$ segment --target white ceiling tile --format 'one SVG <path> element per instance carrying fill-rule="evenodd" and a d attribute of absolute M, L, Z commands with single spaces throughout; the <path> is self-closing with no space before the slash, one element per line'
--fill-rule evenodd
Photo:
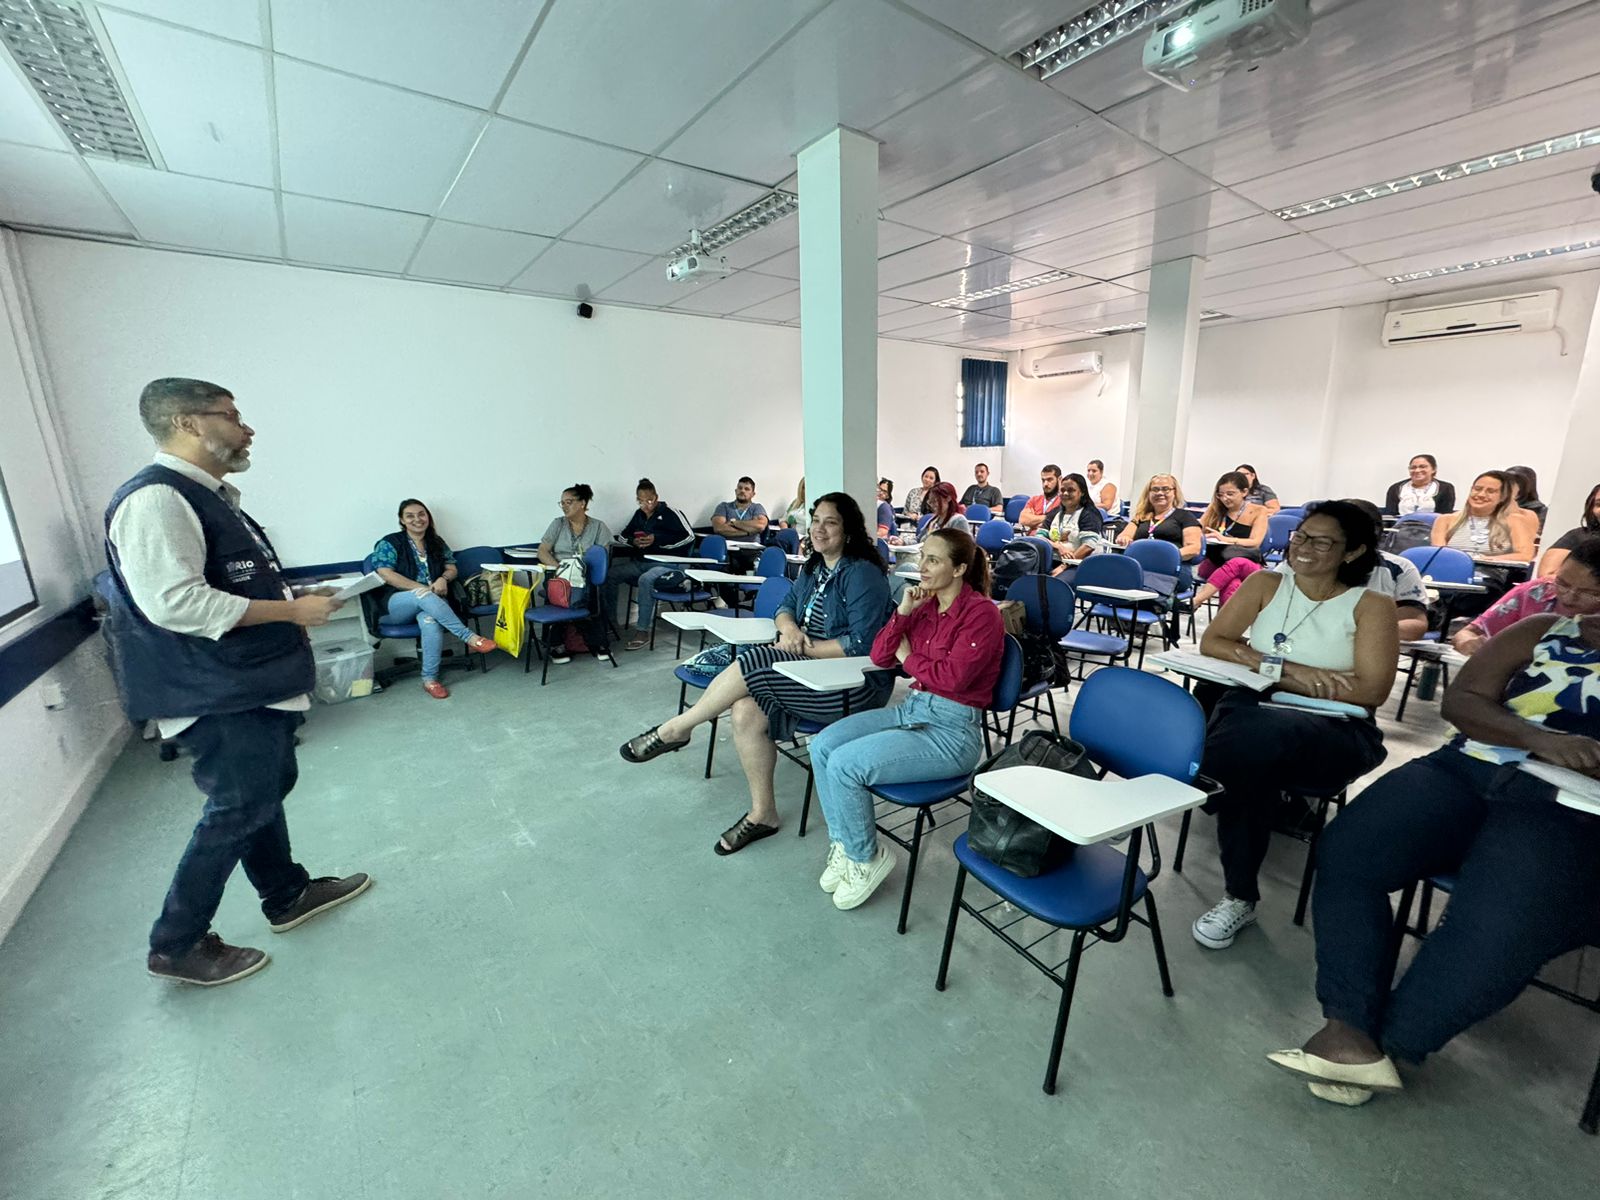
<path fill-rule="evenodd" d="M 738 311 L 794 290 L 792 280 L 767 276 L 751 271 L 740 271 L 730 276 L 698 289 L 670 306 L 675 311 L 680 311 L 722 315 Z"/>
<path fill-rule="evenodd" d="M 144 240 L 175 246 L 275 259 L 281 256 L 276 202 L 270 190 L 168 173 L 122 163 L 96 160 L 89 164 Z"/>
<path fill-rule="evenodd" d="M 121 13 L 105 12 L 103 21 L 136 103 L 164 164 L 171 171 L 269 188 L 274 185 L 273 149 L 268 99 L 266 55 L 263 51 Z M 206 97 L 203 106 L 195 103 L 197 94 Z"/>
<path fill-rule="evenodd" d="M 1410 245 L 1393 257 L 1369 262 L 1368 269 L 1375 275 L 1382 277 L 1438 268 L 1505 255 L 1552 248 L 1584 241 L 1600 240 L 1600 206 L 1591 204 L 1583 217 L 1553 224 L 1567 213 L 1551 212 L 1552 223 L 1536 228 L 1523 228 L 1532 221 L 1491 229 L 1480 229 L 1470 241 L 1441 245 L 1432 240 L 1424 246 Z M 1532 263 L 1536 269 L 1563 270 L 1571 255 L 1562 255 L 1542 263 Z M 1390 243 L 1390 248 L 1399 251 L 1403 244 Z M 1471 278 L 1475 280 L 1479 272 L 1473 271 Z"/>
<path fill-rule="evenodd" d="M 1206 276 L 1215 278 L 1241 271 L 1293 262 L 1298 269 L 1304 261 L 1325 252 L 1328 247 L 1307 235 L 1294 233 L 1285 226 L 1285 236 L 1232 249 L 1214 252 L 1206 255 Z M 1352 265 L 1347 261 L 1340 265 Z"/>
<path fill-rule="evenodd" d="M 798 235 L 798 220 L 791 216 L 777 221 L 739 239 L 723 248 L 720 253 L 727 258 L 729 266 L 741 269 L 757 266 L 778 255 L 792 252 L 797 255 Z M 781 274 L 761 266 L 762 273 Z"/>
<path fill-rule="evenodd" d="M 935 240 L 934 235 L 892 222 L 880 219 L 877 225 L 878 235 L 878 256 L 880 260 L 909 248 L 926 244 Z M 794 280 L 800 279 L 800 263 L 798 246 L 792 249 L 764 260 L 758 265 L 762 273 L 782 276 Z M 730 254 L 730 265 L 734 261 Z"/>
<path fill-rule="evenodd" d="M 981 302 L 975 307 L 980 311 L 1017 320 L 1036 320 L 1070 306 L 1082 306 L 1101 301 L 1109 297 L 1126 297 L 1132 294 L 1131 290 L 1111 284 L 1089 282 L 1075 276 L 1071 281 L 993 298 Z"/>
<path fill-rule="evenodd" d="M 926 192 L 1059 133 L 1064 126 L 1086 119 L 1088 112 L 1008 64 L 991 63 L 952 83 L 868 131 L 881 142 L 879 187 L 880 203 L 885 207 Z"/>
<path fill-rule="evenodd" d="M 350 73 L 485 108 L 495 99 L 542 7 L 527 0 L 323 0 L 272 0 L 273 42 L 278 53 L 340 69 Z"/>
<path fill-rule="evenodd" d="M 1019 252 L 1100 226 L 1108 214 L 1144 214 L 1203 196 L 1212 191 L 1208 179 L 1170 160 L 1161 160 L 1058 199 L 969 230 L 964 236 L 1001 251 Z M 1173 235 L 1215 223 L 1214 207 L 1196 203 Z M 1154 236 L 1163 237 L 1163 232 L 1152 219 L 1150 227 Z M 1225 204 L 1229 198 L 1216 197 L 1215 205 Z"/>
<path fill-rule="evenodd" d="M 311 197 L 284 195 L 283 200 L 284 221 L 288 258 L 301 262 L 402 274 L 429 221 L 421 215 L 377 209 Z"/>
<path fill-rule="evenodd" d="M 0 52 L 0 141 L 16 143 L 42 148 L 67 149 L 69 145 L 67 138 L 47 111 L 30 85 L 24 79 L 10 54 Z"/>
<path fill-rule="evenodd" d="M 266 44 L 261 19 L 264 4 L 259 0 L 107 0 L 103 0 L 95 5 L 100 10 L 121 9 L 149 16 L 219 36 L 261 46 Z"/>
<path fill-rule="evenodd" d="M 1276 281 L 1238 288 L 1230 287 L 1226 279 L 1219 281 L 1206 281 L 1201 289 L 1206 305 L 1229 312 L 1232 304 L 1249 304 L 1263 300 L 1286 299 L 1321 290 L 1332 290 L 1355 285 L 1370 285 L 1383 282 L 1376 272 L 1362 267 L 1349 267 L 1305 277 L 1287 276 Z"/>
<path fill-rule="evenodd" d="M 801 310 L 799 289 L 794 289 L 777 296 L 737 311 L 736 316 L 743 318 L 783 322 L 798 321 Z"/>
<path fill-rule="evenodd" d="M 885 333 L 930 323 L 943 318 L 946 314 L 946 310 L 935 308 L 930 305 L 914 303 L 910 306 L 890 313 L 880 313 L 878 324 L 879 331 Z"/>
<path fill-rule="evenodd" d="M 867 130 L 978 64 L 982 56 L 978 50 L 879 0 L 836 0 L 757 66 L 674 141 L 665 152 L 672 158 L 749 179 L 776 182 L 794 170 L 793 156 L 806 145 L 839 126 Z"/>
<path fill-rule="evenodd" d="M 0 143 L 0 221 L 57 229 L 122 234 L 133 233 L 128 223 L 101 191 L 76 154 Z"/>
<path fill-rule="evenodd" d="M 906 0 L 910 5 L 940 23 L 1002 56 L 1009 56 L 1072 16 L 1073 5 L 1063 5 L 1060 0 L 1008 0 L 1004 3 L 992 1 L 975 3 L 971 0 Z"/>
<path fill-rule="evenodd" d="M 1081 122 L 1056 135 L 915 198 L 889 206 L 888 216 L 919 227 L 952 234 L 1036 207 L 1149 164 L 1159 158 L 1157 152 L 1096 120 Z"/>
<path fill-rule="evenodd" d="M 997 257 L 994 251 L 951 239 L 941 239 L 879 259 L 878 280 L 880 292 L 895 293 L 898 287 L 949 272 L 971 267 Z"/>
<path fill-rule="evenodd" d="M 451 220 L 553 236 L 566 229 L 613 189 L 643 158 L 638 154 L 495 117 L 480 138 L 440 212 Z"/>
<path fill-rule="evenodd" d="M 1586 197 L 1542 205 L 1515 213 L 1495 215 L 1446 227 L 1406 233 L 1346 247 L 1342 253 L 1357 263 L 1382 263 L 1399 259 L 1442 258 L 1460 262 L 1505 252 L 1483 250 L 1486 245 L 1504 245 L 1508 240 L 1547 235 L 1556 238 L 1551 244 L 1564 244 L 1585 239 L 1600 220 L 1600 205 L 1591 194 Z"/>
<path fill-rule="evenodd" d="M 1272 263 L 1248 269 L 1229 271 L 1223 269 L 1230 265 L 1225 259 L 1220 269 L 1213 270 L 1211 264 L 1207 264 L 1203 295 L 1230 294 L 1260 286 L 1286 281 L 1302 281 L 1318 277 L 1326 273 L 1342 271 L 1354 265 L 1350 259 L 1336 252 L 1325 251 L 1290 260 Z"/>
<path fill-rule="evenodd" d="M 971 232 L 973 240 L 989 244 L 1015 237 L 1029 241 L 1038 230 L 1058 231 L 1074 225 L 1078 231 L 1029 246 L 1025 257 L 1047 265 L 1093 275 L 1080 265 L 1117 252 L 1159 244 L 1174 257 L 1181 257 L 1184 249 L 1196 254 L 1201 247 L 1196 235 L 1212 227 L 1229 225 L 1257 212 L 1254 207 L 1222 191 L 1193 197 L 1155 210 L 1140 211 L 1105 224 L 1090 226 L 1086 225 L 1126 206 L 1109 207 L 1101 200 L 1079 202 L 1075 199 L 1043 207 L 994 226 Z"/>
<path fill-rule="evenodd" d="M 1121 101 L 1169 87 L 1144 72 L 1142 65 L 1143 36 L 1134 35 L 1077 63 L 1047 79 L 1048 85 L 1096 112 L 1105 112 Z"/>
<path fill-rule="evenodd" d="M 977 313 L 953 312 L 946 310 L 931 310 L 943 314 L 930 322 L 918 325 L 898 327 L 893 333 L 894 337 L 911 340 L 933 340 L 946 339 L 957 342 L 985 335 L 1003 336 L 1014 331 L 1010 321 Z"/>
<path fill-rule="evenodd" d="M 1001 256 L 981 261 L 970 267 L 965 267 L 916 282 L 898 285 L 889 289 L 895 297 L 924 302 L 933 302 L 967 295 L 1048 273 L 1051 269 L 1030 261 L 1009 256 Z M 1074 278 L 1040 286 L 1039 292 L 1060 291 L 1084 285 L 1088 280 Z M 982 310 L 1004 297 L 991 297 L 962 306 L 972 310 Z"/>
<path fill-rule="evenodd" d="M 723 0 L 674 0 L 671 4 L 636 0 L 561 0 L 550 10 L 498 110 L 506 115 L 641 151 L 652 151 L 693 117 L 823 0 L 760 0 L 756 3 L 730 4 Z"/>
<path fill-rule="evenodd" d="M 473 110 L 279 58 L 275 65 L 282 185 L 285 190 L 399 210 L 433 214 L 465 160 L 483 116 Z"/>
<path fill-rule="evenodd" d="M 1077 328 L 1087 328 L 1142 319 L 1148 302 L 1145 295 L 1118 288 L 1115 294 L 1086 303 L 1070 303 L 1058 309 L 1037 314 L 1034 319 L 1041 324 Z M 1074 298 L 1070 293 L 1064 300 L 1072 302 Z M 1116 285 L 1101 285 L 1110 289 Z"/>
<path fill-rule="evenodd" d="M 742 209 L 766 193 L 750 184 L 662 160 L 653 160 L 567 232 L 572 240 L 660 255 L 686 240 L 692 228 L 704 229 Z"/>
<path fill-rule="evenodd" d="M 586 296 L 599 293 L 652 260 L 646 255 L 561 241 L 554 244 L 510 284 L 513 289 L 550 295 L 578 298 L 582 288 Z"/>
<path fill-rule="evenodd" d="M 519 275 L 542 250 L 551 244 L 551 239 L 527 234 L 471 226 L 436 220 L 430 228 L 406 273 L 414 277 L 502 287 Z"/>

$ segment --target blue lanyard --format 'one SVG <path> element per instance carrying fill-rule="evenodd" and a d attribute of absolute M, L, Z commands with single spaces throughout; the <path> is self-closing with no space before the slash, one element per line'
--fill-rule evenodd
<path fill-rule="evenodd" d="M 829 572 L 826 567 L 819 569 L 828 572 L 820 580 L 816 588 L 808 599 L 803 613 L 802 628 L 808 628 L 815 608 L 822 599 L 837 572 L 837 567 Z"/>

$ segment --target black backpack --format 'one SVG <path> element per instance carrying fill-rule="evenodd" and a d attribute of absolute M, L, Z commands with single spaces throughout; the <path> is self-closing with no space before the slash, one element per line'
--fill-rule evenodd
<path fill-rule="evenodd" d="M 1417 521 L 1403 521 L 1397 523 L 1382 534 L 1379 540 L 1379 549 L 1397 555 L 1408 549 L 1431 546 L 1432 529 L 1429 524 Z"/>
<path fill-rule="evenodd" d="M 1035 821 L 1004 805 L 975 786 L 971 793 L 971 809 L 967 836 L 969 845 L 977 853 L 1017 875 L 1032 878 L 1065 862 L 1072 852 L 1072 845 Z M 1093 780 L 1099 777 L 1081 744 L 1042 730 L 1032 730 L 996 753 L 977 768 L 977 774 L 1020 765 L 1034 765 Z"/>
<path fill-rule="evenodd" d="M 1047 575 L 1037 574 L 1013 582 L 1013 598 L 1027 588 L 1036 587 L 1044 628 L 1042 633 L 1027 628 L 1017 639 L 1022 650 L 1023 675 L 1022 682 L 1023 689 L 1027 690 L 1040 683 L 1053 687 L 1060 683 L 1065 687 L 1071 677 L 1070 664 L 1066 652 L 1049 633 L 1051 627 L 1049 590 L 1045 582 Z"/>
<path fill-rule="evenodd" d="M 1036 542 L 1026 538 L 1020 538 L 1002 547 L 993 561 L 991 573 L 991 596 L 997 600 L 1005 598 L 1011 585 L 1027 575 L 1045 575 L 1051 567 L 1047 557 L 1049 552 Z"/>

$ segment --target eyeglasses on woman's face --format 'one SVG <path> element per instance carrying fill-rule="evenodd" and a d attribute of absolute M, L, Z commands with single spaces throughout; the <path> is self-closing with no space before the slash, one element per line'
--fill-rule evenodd
<path fill-rule="evenodd" d="M 1308 534 L 1298 529 L 1290 534 L 1289 541 L 1292 546 L 1309 548 L 1318 553 L 1327 553 L 1336 549 L 1344 544 L 1342 538 Z"/>
<path fill-rule="evenodd" d="M 1148 490 L 1151 495 L 1160 494 L 1169 494 L 1174 491 L 1173 487 L 1166 485 L 1151 485 Z"/>

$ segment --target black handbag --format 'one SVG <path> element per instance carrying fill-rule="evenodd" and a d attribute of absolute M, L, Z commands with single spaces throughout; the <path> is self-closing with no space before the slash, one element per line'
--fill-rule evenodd
<path fill-rule="evenodd" d="M 974 786 L 967 838 L 969 846 L 982 856 L 1018 876 L 1033 877 L 1062 864 L 1070 857 L 1073 845 L 1026 816 L 1004 805 Z M 1039 766 L 1090 779 L 1099 777 L 1081 744 L 1045 731 L 1034 729 L 994 755 L 977 769 L 979 773 L 1022 765 Z"/>

